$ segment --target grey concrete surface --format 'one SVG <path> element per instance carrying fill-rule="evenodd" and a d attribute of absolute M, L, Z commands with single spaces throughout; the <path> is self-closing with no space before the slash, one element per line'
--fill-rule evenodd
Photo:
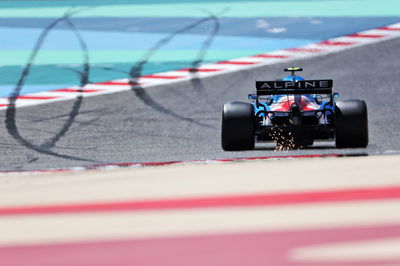
<path fill-rule="evenodd" d="M 198 80 L 165 86 L 93 97 L 84 98 L 80 107 L 72 101 L 67 101 L 32 107 L 17 109 L 14 128 L 9 114 L 1 110 L 2 121 L 0 128 L 0 170 L 37 169 L 67 167 L 101 163 L 188 160 L 276 155 L 313 154 L 330 154 L 334 153 L 355 154 L 400 154 L 400 107 L 399 103 L 400 83 L 400 61 L 398 57 L 400 50 L 400 38 L 389 41 L 353 49 L 341 53 L 269 66 Z M 339 150 L 334 148 L 334 143 L 328 142 L 318 143 L 312 148 L 287 152 L 274 152 L 274 145 L 258 145 L 255 151 L 235 152 L 224 152 L 220 146 L 220 109 L 224 102 L 236 100 L 247 101 L 247 94 L 254 90 L 254 80 L 279 78 L 286 74 L 282 71 L 285 66 L 302 66 L 305 70 L 303 76 L 310 79 L 325 78 L 332 78 L 336 89 L 341 95 L 341 99 L 359 98 L 367 102 L 369 110 L 370 145 L 365 149 L 351 149 Z"/>

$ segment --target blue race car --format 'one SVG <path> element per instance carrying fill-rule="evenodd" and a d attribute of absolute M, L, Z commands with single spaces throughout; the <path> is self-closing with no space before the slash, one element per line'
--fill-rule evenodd
<path fill-rule="evenodd" d="M 254 149 L 255 142 L 266 141 L 275 141 L 280 149 L 292 149 L 312 145 L 315 140 L 323 139 L 334 140 L 337 148 L 363 147 L 368 146 L 368 126 L 367 107 L 365 102 L 361 100 L 353 100 L 335 101 L 339 94 L 332 91 L 333 80 L 306 80 L 294 74 L 297 70 L 302 72 L 303 68 L 285 68 L 284 70 L 292 74 L 281 80 L 273 81 L 256 81 L 256 93 L 248 96 L 252 103 L 232 102 L 224 104 L 222 112 L 222 136 L 221 140 L 222 148 L 227 151 Z"/>

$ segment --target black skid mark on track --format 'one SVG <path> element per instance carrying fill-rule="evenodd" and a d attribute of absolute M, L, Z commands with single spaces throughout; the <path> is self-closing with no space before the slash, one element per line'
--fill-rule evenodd
<path fill-rule="evenodd" d="M 196 124 L 200 126 L 211 128 L 215 128 L 213 127 L 212 127 L 207 124 L 199 122 L 194 119 L 182 116 L 165 107 L 153 99 L 147 92 L 144 88 L 140 86 L 135 82 L 131 80 L 130 81 L 131 89 L 134 93 L 137 98 L 141 100 L 144 104 L 161 113 L 178 119 Z M 129 72 L 114 68 L 110 67 L 97 67 L 104 70 L 110 70 L 130 75 L 129 74 Z"/>
<path fill-rule="evenodd" d="M 192 78 L 190 79 L 192 86 L 196 93 L 205 98 L 207 98 L 204 87 L 200 79 L 196 75 L 197 71 L 196 69 L 203 61 L 205 55 L 214 38 L 219 31 L 220 25 L 218 17 L 207 11 L 209 17 L 201 19 L 183 28 L 176 31 L 160 40 L 152 47 L 146 53 L 136 64 L 132 66 L 129 72 L 112 67 L 105 67 L 97 66 L 96 68 L 128 74 L 132 90 L 135 94 L 144 104 L 163 114 L 165 114 L 181 120 L 186 121 L 205 127 L 215 129 L 215 128 L 207 124 L 199 122 L 197 120 L 180 115 L 173 111 L 165 107 L 156 101 L 147 93 L 146 89 L 137 84 L 137 80 L 142 74 L 143 67 L 154 54 L 162 47 L 173 39 L 178 35 L 196 27 L 211 20 L 214 21 L 214 25 L 213 29 L 207 38 L 202 44 L 195 59 L 191 64 L 190 73 L 192 74 Z M 228 10 L 226 9 L 220 12 L 220 15 Z M 207 105 L 210 102 L 206 99 Z"/>
<path fill-rule="evenodd" d="M 86 80 L 86 83 L 84 84 L 89 84 L 93 83 L 93 82 L 89 80 L 89 79 L 86 75 L 84 71 L 81 71 L 67 67 L 62 67 L 56 66 L 57 68 L 62 69 L 73 72 L 73 73 L 77 74 L 77 75 L 81 81 L 80 83 L 82 84 L 82 80 Z"/>
<path fill-rule="evenodd" d="M 158 41 L 155 45 L 152 46 L 138 62 L 131 67 L 129 74 L 130 77 L 136 81 L 136 79 L 140 77 L 142 73 L 143 67 L 154 54 L 165 45 L 175 38 L 178 35 L 196 27 L 210 20 L 210 18 L 208 17 L 199 20 L 185 27 L 174 32 Z"/>
<path fill-rule="evenodd" d="M 82 102 L 83 96 L 78 96 L 74 103 L 68 119 L 56 135 L 41 145 L 35 145 L 24 138 L 20 133 L 16 124 L 16 103 L 26 79 L 28 77 L 30 70 L 39 51 L 47 36 L 54 27 L 61 22 L 65 22 L 75 34 L 83 53 L 83 71 L 79 73 L 80 75 L 80 86 L 81 88 L 88 84 L 88 80 L 90 68 L 88 50 L 86 44 L 69 17 L 81 11 L 81 10 L 73 12 L 68 12 L 62 17 L 57 19 L 44 29 L 40 35 L 31 54 L 27 63 L 15 88 L 9 97 L 9 103 L 6 112 L 6 117 L 5 122 L 8 133 L 19 143 L 23 146 L 29 149 L 37 152 L 43 154 L 70 160 L 94 162 L 93 160 L 67 155 L 60 154 L 52 151 L 51 150 L 55 145 L 65 134 L 70 128 L 79 112 Z M 82 88 L 78 91 L 82 92 Z"/>
<path fill-rule="evenodd" d="M 215 36 L 219 30 L 220 25 L 218 18 L 211 13 L 210 16 L 199 20 L 167 36 L 159 41 L 151 48 L 148 51 L 131 69 L 129 73 L 132 90 L 139 99 L 144 103 L 157 111 L 185 121 L 189 121 L 195 124 L 205 127 L 216 129 L 208 124 L 201 123 L 193 119 L 182 116 L 163 106 L 156 101 L 148 94 L 144 88 L 137 84 L 137 80 L 142 74 L 143 67 L 154 54 L 162 47 L 173 39 L 178 35 L 196 27 L 211 20 L 214 21 L 214 26 L 213 30 L 205 41 L 203 42 L 196 58 L 191 64 L 190 72 L 192 76 L 191 80 L 193 88 L 199 95 L 205 97 L 206 95 L 204 87 L 199 78 L 196 77 L 196 69 L 202 62 L 205 55 Z"/>
<path fill-rule="evenodd" d="M 47 150 L 49 150 L 54 147 L 57 142 L 66 134 L 74 122 L 76 117 L 79 113 L 80 108 L 83 100 L 83 96 L 78 96 L 77 100 L 74 103 L 71 111 L 69 114 L 68 120 L 66 121 L 60 131 L 54 136 L 51 139 L 40 145 L 40 148 Z"/>
<path fill-rule="evenodd" d="M 206 11 L 209 15 L 209 19 L 214 22 L 214 26 L 207 39 L 203 42 L 201 47 L 197 55 L 197 58 L 192 62 L 192 66 L 189 70 L 192 75 L 190 81 L 194 90 L 198 95 L 204 99 L 206 104 L 213 108 L 212 101 L 208 96 L 201 80 L 201 79 L 196 76 L 197 69 L 203 61 L 205 56 L 215 37 L 220 29 L 220 22 L 217 16 L 210 12 Z M 219 13 L 227 12 L 225 10 Z"/>
<path fill-rule="evenodd" d="M 29 155 L 27 155 L 27 163 L 31 163 L 36 162 L 39 158 L 40 157 L 36 157 Z"/>

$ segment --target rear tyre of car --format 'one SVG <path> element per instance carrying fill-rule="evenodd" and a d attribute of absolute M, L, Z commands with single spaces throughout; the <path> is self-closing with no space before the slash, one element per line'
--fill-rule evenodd
<path fill-rule="evenodd" d="M 254 137 L 254 107 L 252 104 L 239 102 L 232 102 L 224 104 L 222 111 L 222 121 L 221 140 L 222 148 L 226 151 L 233 151 L 254 149 L 255 142 Z"/>
<path fill-rule="evenodd" d="M 367 106 L 365 102 L 361 100 L 344 100 L 336 103 L 336 148 L 347 148 L 366 147 L 368 144 L 368 123 Z"/>

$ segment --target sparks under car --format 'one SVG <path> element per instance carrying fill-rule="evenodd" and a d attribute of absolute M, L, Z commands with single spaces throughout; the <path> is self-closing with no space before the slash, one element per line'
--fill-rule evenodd
<path fill-rule="evenodd" d="M 350 100 L 336 101 L 338 94 L 333 92 L 333 80 L 305 80 L 299 76 L 295 75 L 295 71 L 302 71 L 302 68 L 288 68 L 284 71 L 291 71 L 290 75 L 281 80 L 271 81 L 256 81 L 256 93 L 247 95 L 252 103 L 236 102 L 231 102 L 224 104 L 222 112 L 222 136 L 221 143 L 223 149 L 228 151 L 253 149 L 256 142 L 285 142 L 293 148 L 313 145 L 314 140 L 334 140 L 337 148 L 367 147 L 368 143 L 368 126 L 367 107 L 364 101 L 354 99 Z"/>

